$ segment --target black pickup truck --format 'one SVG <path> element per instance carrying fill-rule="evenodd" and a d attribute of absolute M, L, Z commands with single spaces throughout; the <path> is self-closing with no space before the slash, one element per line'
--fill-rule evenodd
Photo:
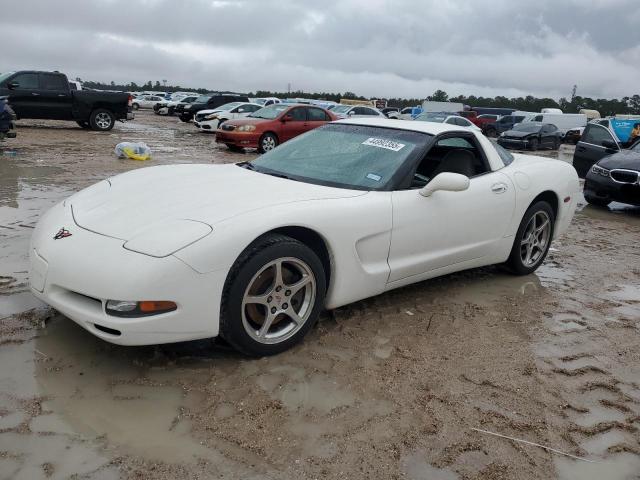
<path fill-rule="evenodd" d="M 58 72 L 26 71 L 0 73 L 0 96 L 6 96 L 18 119 L 50 119 L 76 121 L 81 127 L 101 131 L 111 130 L 117 120 L 124 120 L 133 119 L 132 106 L 132 99 L 128 93 L 121 93 L 79 90 L 71 89 L 66 75 Z"/>

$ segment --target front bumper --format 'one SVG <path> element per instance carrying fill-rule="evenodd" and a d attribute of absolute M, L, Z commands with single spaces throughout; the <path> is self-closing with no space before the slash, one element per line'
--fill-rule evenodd
<path fill-rule="evenodd" d="M 65 315 L 96 336 L 112 343 L 123 345 L 143 345 L 167 343 L 213 337 L 218 334 L 220 303 L 226 272 L 221 270 L 202 275 L 174 256 L 156 258 L 123 249 L 124 241 L 91 232 L 78 227 L 73 220 L 70 206 L 60 203 L 44 215 L 34 230 L 30 250 L 30 283 L 32 292 L 40 299 Z M 146 317 L 124 318 L 107 315 L 104 304 L 109 300 L 171 300 L 179 306 L 175 311 Z M 62 226 L 70 231 L 72 235 L 54 241 L 53 237 Z"/>
<path fill-rule="evenodd" d="M 201 130 L 206 132 L 215 133 L 218 127 L 218 120 L 205 120 L 201 121 L 194 121 L 194 125 Z"/>
<path fill-rule="evenodd" d="M 497 143 L 505 148 L 522 149 L 529 149 L 529 140 L 525 139 L 519 140 L 521 139 L 510 139 L 502 137 L 498 137 Z"/>
<path fill-rule="evenodd" d="M 258 148 L 258 145 L 261 134 L 260 132 L 242 132 L 226 131 L 218 129 L 216 132 L 216 142 L 238 147 L 243 148 Z"/>
<path fill-rule="evenodd" d="M 616 182 L 610 178 L 595 173 L 589 170 L 585 177 L 584 190 L 584 195 L 611 202 L 612 201 L 638 206 L 640 206 L 640 185 L 626 184 Z"/>

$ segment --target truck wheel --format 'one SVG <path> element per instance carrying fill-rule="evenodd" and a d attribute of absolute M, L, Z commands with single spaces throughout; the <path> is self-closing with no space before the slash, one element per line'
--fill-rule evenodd
<path fill-rule="evenodd" d="M 108 131 L 112 129 L 115 123 L 115 118 L 112 112 L 108 110 L 104 109 L 95 109 L 91 114 L 89 123 L 92 129 L 98 131 Z"/>
<path fill-rule="evenodd" d="M 90 127 L 89 123 L 85 121 L 78 121 L 76 122 L 81 128 L 85 129 L 89 129 Z"/>
<path fill-rule="evenodd" d="M 138 110 L 139 108 L 139 104 L 137 103 L 133 103 L 132 105 L 132 109 L 134 110 Z"/>

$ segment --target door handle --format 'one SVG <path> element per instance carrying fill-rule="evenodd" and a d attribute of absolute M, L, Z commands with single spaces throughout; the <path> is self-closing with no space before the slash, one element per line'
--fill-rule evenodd
<path fill-rule="evenodd" d="M 507 191 L 507 185 L 503 183 L 497 183 L 493 185 L 492 184 L 491 191 L 494 193 L 499 194 L 503 193 Z"/>
<path fill-rule="evenodd" d="M 34 96 L 40 96 L 40 94 L 38 93 L 32 92 L 31 95 Z"/>
<path fill-rule="evenodd" d="M 66 95 L 64 94 L 58 94 L 58 97 L 66 97 Z"/>

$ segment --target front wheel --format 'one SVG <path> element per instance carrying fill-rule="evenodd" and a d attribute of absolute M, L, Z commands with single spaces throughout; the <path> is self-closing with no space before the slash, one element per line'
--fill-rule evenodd
<path fill-rule="evenodd" d="M 530 142 L 529 146 L 530 150 L 534 151 L 538 149 L 539 143 L 538 139 L 534 138 L 530 140 Z"/>
<path fill-rule="evenodd" d="M 221 336 L 242 353 L 252 356 L 263 356 L 276 354 L 285 351 L 300 341 L 314 325 L 324 304 L 326 288 L 326 278 L 322 263 L 314 251 L 304 244 L 292 238 L 277 234 L 269 234 L 256 241 L 243 252 L 233 266 L 226 281 L 221 307 L 220 330 Z"/>
<path fill-rule="evenodd" d="M 112 129 L 115 123 L 115 117 L 111 111 L 104 109 L 96 109 L 91 113 L 89 123 L 92 129 L 98 131 L 108 131 Z"/>
<path fill-rule="evenodd" d="M 272 133 L 266 133 L 259 139 L 258 151 L 261 153 L 265 153 L 269 151 L 274 149 L 278 144 L 278 139 L 276 135 Z"/>
<path fill-rule="evenodd" d="M 530 207 L 525 213 L 516 234 L 511 252 L 506 265 L 516 275 L 526 275 L 535 271 L 544 260 L 548 252 L 553 236 L 555 217 L 554 211 L 546 201 L 539 201 Z"/>

